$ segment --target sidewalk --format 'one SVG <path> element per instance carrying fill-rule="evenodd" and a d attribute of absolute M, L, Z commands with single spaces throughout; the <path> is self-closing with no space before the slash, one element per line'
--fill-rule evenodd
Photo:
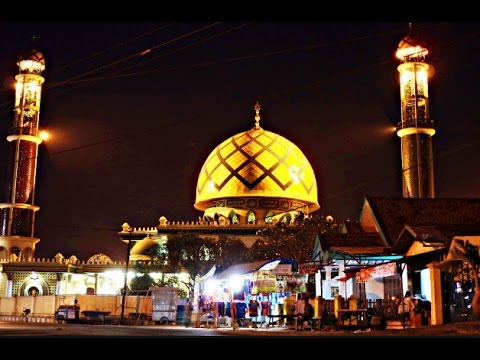
<path fill-rule="evenodd" d="M 434 337 L 438 336 L 442 337 L 480 337 L 480 321 L 469 321 L 467 322 L 460 322 L 441 325 L 425 326 L 417 328 L 411 328 L 396 330 L 373 330 L 369 329 L 365 330 L 337 330 L 330 327 L 326 327 L 319 331 L 315 331 L 305 330 L 297 331 L 290 327 L 282 326 L 254 328 L 238 328 L 234 330 L 230 327 L 223 327 L 211 330 L 225 333 L 225 335 L 252 336 L 263 336 L 261 335 L 272 336 L 276 335 L 283 336 L 321 337 L 325 336 L 329 337 L 344 336 L 354 337 L 361 336 L 388 337 Z"/>

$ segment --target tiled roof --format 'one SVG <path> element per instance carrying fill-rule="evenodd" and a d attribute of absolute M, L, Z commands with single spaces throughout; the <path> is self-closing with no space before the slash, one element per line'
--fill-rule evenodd
<path fill-rule="evenodd" d="M 469 228 L 474 232 L 480 228 L 480 198 L 395 198 L 373 197 L 366 197 L 366 201 L 370 206 L 375 217 L 388 243 L 393 244 L 400 234 L 406 225 L 413 226 L 434 226 L 445 234 L 445 231 L 458 231 Z"/>
<path fill-rule="evenodd" d="M 437 228 L 433 226 L 412 226 L 406 225 L 402 231 L 397 239 L 395 240 L 391 249 L 393 253 L 403 253 L 407 252 L 410 247 L 415 240 L 420 240 L 418 241 L 427 240 L 431 241 L 434 240 L 439 243 L 447 244 L 447 239 L 444 233 Z"/>
<path fill-rule="evenodd" d="M 343 233 L 341 234 L 321 234 L 320 239 L 323 250 L 336 250 L 349 249 L 349 252 L 356 248 L 364 252 L 368 249 L 368 253 L 374 252 L 381 253 L 383 252 L 384 246 L 381 238 L 378 233 Z"/>

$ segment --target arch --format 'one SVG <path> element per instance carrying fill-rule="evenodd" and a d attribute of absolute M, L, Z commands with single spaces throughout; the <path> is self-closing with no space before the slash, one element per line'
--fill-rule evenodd
<path fill-rule="evenodd" d="M 102 253 L 98 253 L 98 254 L 92 256 L 87 260 L 87 264 L 113 264 L 113 261 L 106 255 Z"/>
<path fill-rule="evenodd" d="M 286 224 L 290 224 L 291 220 L 292 219 L 291 214 L 288 213 L 283 216 L 282 215 L 281 222 L 282 222 Z"/>
<path fill-rule="evenodd" d="M 22 259 L 24 260 L 28 260 L 32 258 L 33 254 L 33 249 L 29 247 L 23 249 L 22 254 Z"/>
<path fill-rule="evenodd" d="M 247 213 L 246 218 L 248 224 L 255 224 L 256 222 L 256 217 L 255 213 L 251 210 L 250 209 Z"/>
<path fill-rule="evenodd" d="M 15 246 L 11 248 L 10 249 L 9 253 L 12 254 L 17 255 L 15 256 L 20 257 L 20 253 L 21 253 L 20 249 L 16 246 Z"/>
<path fill-rule="evenodd" d="M 272 223 L 273 221 L 274 213 L 271 211 L 270 211 L 266 214 L 265 219 L 265 223 Z"/>
<path fill-rule="evenodd" d="M 8 257 L 8 250 L 4 247 L 0 247 L 0 259 L 7 259 Z"/>
<path fill-rule="evenodd" d="M 32 272 L 32 274 L 24 280 L 20 287 L 19 286 L 18 296 L 37 296 L 50 295 L 48 285 L 44 279 L 38 273 Z"/>
<path fill-rule="evenodd" d="M 230 221 L 230 224 L 239 224 L 239 218 L 237 214 L 232 210 L 229 214 L 228 217 Z"/>

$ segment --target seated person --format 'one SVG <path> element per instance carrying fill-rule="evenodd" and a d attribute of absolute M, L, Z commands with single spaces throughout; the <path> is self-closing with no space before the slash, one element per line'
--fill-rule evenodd
<path fill-rule="evenodd" d="M 312 319 L 314 316 L 314 310 L 313 306 L 309 303 L 309 299 L 307 298 L 303 298 L 304 304 L 304 308 L 303 313 L 298 315 L 297 320 L 297 330 L 304 329 L 304 327 L 309 325 L 313 330 L 313 323 Z"/>

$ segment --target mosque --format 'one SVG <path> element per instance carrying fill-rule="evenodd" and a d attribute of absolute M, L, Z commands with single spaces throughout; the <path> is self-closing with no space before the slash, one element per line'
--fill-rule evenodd
<path fill-rule="evenodd" d="M 368 293 L 379 299 L 385 299 L 408 287 L 425 293 L 432 302 L 432 324 L 445 322 L 445 300 L 442 296 L 443 273 L 436 264 L 444 259 L 453 238 L 480 235 L 480 199 L 435 199 L 432 140 L 435 130 L 429 112 L 427 48 L 409 35 L 401 40 L 398 48 L 401 107 L 401 121 L 397 127 L 401 148 L 403 196 L 399 198 L 366 197 L 358 223 L 345 224 L 342 233 L 318 236 L 313 250 L 319 263 L 328 262 L 317 275 L 317 294 L 328 298 L 347 291 L 361 297 Z M 127 223 L 119 225 L 119 239 L 130 246 L 130 260 L 141 259 L 144 252 L 153 244 L 166 242 L 169 235 L 187 232 L 218 239 L 221 235 L 233 235 L 250 247 L 257 239 L 259 231 L 278 222 L 291 224 L 297 213 L 312 214 L 320 208 L 314 171 L 302 151 L 289 140 L 260 126 L 261 106 L 256 102 L 253 128 L 232 136 L 213 149 L 198 175 L 194 208 L 204 213 L 196 221 L 173 222 L 160 215 L 159 223 L 143 229 Z M 124 286 L 126 261 L 112 261 L 106 254 L 97 254 L 85 261 L 75 257 L 65 258 L 59 253 L 52 259 L 35 259 L 35 248 L 40 240 L 34 235 L 35 213 L 41 209 L 35 203 L 34 195 L 38 147 L 42 141 L 39 131 L 39 116 L 45 59 L 40 51 L 33 49 L 21 54 L 18 61 L 13 125 L 7 138 L 10 148 L 7 175 L 7 189 L 0 204 L 0 298 L 82 294 L 117 295 Z M 362 267 L 394 261 L 405 264 L 403 274 L 384 274 L 381 287 L 375 282 L 362 281 L 355 274 Z M 128 279 L 135 275 L 128 273 Z"/>

